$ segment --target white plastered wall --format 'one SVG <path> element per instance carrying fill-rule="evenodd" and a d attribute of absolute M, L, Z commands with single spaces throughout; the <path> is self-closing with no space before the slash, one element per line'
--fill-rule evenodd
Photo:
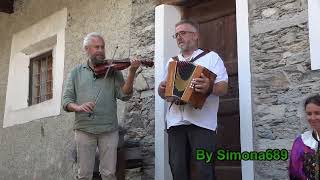
<path fill-rule="evenodd" d="M 309 33 L 310 51 L 311 65 L 311 69 L 314 70 L 320 69 L 320 50 L 319 52 L 320 46 L 320 25 L 319 20 L 320 22 L 320 1 L 318 0 L 309 0 L 308 3 L 308 17 Z"/>
<path fill-rule="evenodd" d="M 251 87 L 251 73 L 250 66 L 249 37 L 249 27 L 248 0 L 236 0 L 236 7 L 237 41 L 238 67 L 239 93 L 240 122 L 240 132 L 241 152 L 248 151 L 248 152 L 253 151 L 253 142 L 252 109 L 252 103 L 251 96 L 252 98 Z M 253 161 L 241 161 L 242 175 L 242 179 L 247 180 L 254 180 L 254 170 Z"/>
<path fill-rule="evenodd" d="M 240 102 L 240 113 L 241 151 L 253 151 L 252 117 L 251 90 L 251 77 L 250 66 L 249 43 L 248 5 L 248 0 L 236 0 L 237 31 L 238 53 L 239 94 Z M 158 87 L 159 84 L 163 78 L 164 67 L 168 59 L 178 53 L 179 51 L 174 40 L 171 36 L 174 32 L 174 26 L 181 18 L 181 14 L 178 7 L 167 5 L 161 5 L 156 7 L 155 12 L 155 87 Z M 172 179 L 168 161 L 168 152 L 167 135 L 164 130 L 165 105 L 163 100 L 157 95 L 157 88 L 155 90 L 155 137 L 155 180 L 168 180 Z M 254 180 L 254 170 L 252 161 L 242 161 L 242 179 L 250 180 Z"/>
<path fill-rule="evenodd" d="M 11 49 L 8 80 L 3 127 L 7 127 L 28 122 L 33 120 L 51 116 L 55 116 L 60 114 L 61 101 L 63 78 L 65 46 L 65 30 L 67 19 L 67 9 L 65 8 L 43 19 L 37 23 L 13 35 Z M 28 99 L 29 83 L 29 71 L 28 67 L 31 58 L 49 50 L 53 50 L 53 98 L 36 105 L 28 106 L 27 99 Z"/>
<path fill-rule="evenodd" d="M 155 180 L 168 180 L 172 179 L 168 161 L 167 135 L 165 131 L 165 104 L 163 100 L 158 95 L 157 88 L 159 84 L 164 78 L 164 71 L 166 63 L 169 59 L 171 57 L 175 56 L 179 51 L 175 41 L 172 36 L 175 32 L 175 25 L 181 18 L 180 12 L 178 8 L 174 6 L 164 5 L 160 5 L 155 8 L 155 73 L 155 113 Z"/>

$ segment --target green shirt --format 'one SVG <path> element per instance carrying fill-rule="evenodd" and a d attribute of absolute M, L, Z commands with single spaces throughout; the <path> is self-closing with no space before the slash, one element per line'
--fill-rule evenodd
<path fill-rule="evenodd" d="M 91 68 L 86 64 L 81 64 L 72 69 L 65 83 L 63 95 L 63 110 L 68 111 L 66 108 L 69 103 L 75 103 L 80 105 L 86 102 L 94 102 L 101 86 L 101 91 L 95 107 L 91 116 L 89 116 L 89 113 L 83 112 L 75 112 L 75 118 L 74 129 L 80 130 L 86 132 L 95 134 L 99 134 L 105 132 L 109 132 L 117 130 L 118 126 L 117 109 L 117 98 L 125 101 L 126 100 L 130 99 L 132 94 L 127 95 L 123 93 L 121 87 L 124 83 L 124 79 L 122 73 L 119 71 L 109 71 L 109 73 L 105 80 L 103 78 L 96 78 Z"/>

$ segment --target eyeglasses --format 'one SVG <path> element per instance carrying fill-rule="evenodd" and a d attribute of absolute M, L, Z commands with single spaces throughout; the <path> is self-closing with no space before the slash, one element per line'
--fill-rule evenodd
<path fill-rule="evenodd" d="M 194 33 L 196 32 L 188 31 L 181 31 L 176 33 L 172 36 L 175 40 L 179 35 L 181 37 L 186 35 L 188 33 Z"/>

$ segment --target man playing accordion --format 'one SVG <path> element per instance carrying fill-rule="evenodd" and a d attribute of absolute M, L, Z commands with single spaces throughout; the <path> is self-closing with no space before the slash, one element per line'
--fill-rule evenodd
<path fill-rule="evenodd" d="M 182 20 L 176 24 L 174 37 L 180 50 L 180 54 L 176 57 L 170 59 L 167 65 L 166 79 L 159 84 L 158 91 L 159 96 L 166 100 L 169 104 L 166 116 L 166 120 L 168 136 L 169 156 L 169 162 L 172 174 L 174 180 L 190 180 L 190 163 L 192 163 L 196 173 L 197 179 L 204 180 L 215 180 L 214 164 L 213 161 L 209 162 L 201 161 L 196 160 L 196 149 L 202 149 L 215 153 L 216 141 L 217 115 L 219 103 L 219 97 L 227 93 L 228 85 L 228 76 L 222 59 L 214 51 L 206 52 L 198 48 L 199 33 L 197 24 L 188 20 Z M 206 68 L 214 74 L 214 77 L 207 77 L 204 73 L 200 73 L 199 77 L 190 80 L 188 87 L 192 88 L 194 92 L 203 94 L 206 98 L 204 103 L 201 108 L 196 108 L 188 103 L 174 103 L 176 98 L 166 97 L 167 85 L 168 69 L 170 61 L 188 61 Z"/>

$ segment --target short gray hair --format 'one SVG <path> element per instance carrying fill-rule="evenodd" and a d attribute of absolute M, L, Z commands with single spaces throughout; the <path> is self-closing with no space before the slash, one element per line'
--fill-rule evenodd
<path fill-rule="evenodd" d="M 103 41 L 104 39 L 100 33 L 94 32 L 92 32 L 88 34 L 84 37 L 83 44 L 83 48 L 84 50 L 86 46 L 88 46 L 92 39 L 95 37 L 101 38 Z"/>
<path fill-rule="evenodd" d="M 192 26 L 196 31 L 197 32 L 199 32 L 199 24 L 191 20 L 187 19 L 183 19 L 181 20 L 177 23 L 175 24 L 175 28 L 176 27 L 182 24 L 188 24 Z"/>

